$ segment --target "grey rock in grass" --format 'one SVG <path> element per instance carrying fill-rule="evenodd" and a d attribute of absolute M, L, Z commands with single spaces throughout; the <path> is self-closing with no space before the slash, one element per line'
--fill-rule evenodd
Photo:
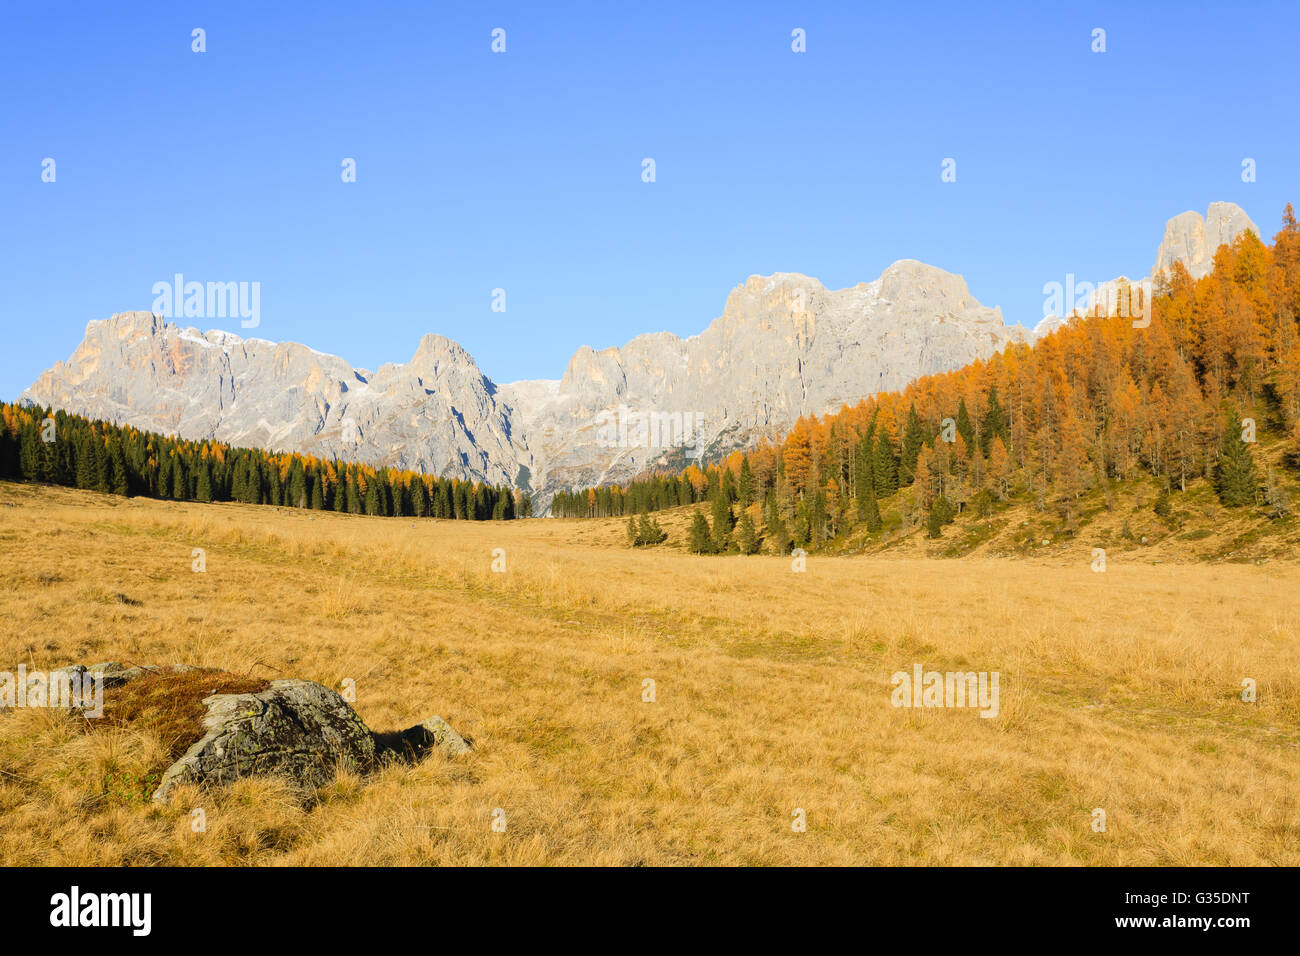
<path fill-rule="evenodd" d="M 286 777 L 302 790 L 311 791 L 330 782 L 339 766 L 366 773 L 384 756 L 414 761 L 435 747 L 453 756 L 471 751 L 470 745 L 442 717 L 434 716 L 406 731 L 375 734 L 338 693 L 317 683 L 297 679 L 272 681 L 268 689 L 257 693 L 215 695 L 205 698 L 204 736 L 165 772 L 153 799 L 165 802 L 179 784 L 221 785 L 245 776 L 273 774 Z"/>
<path fill-rule="evenodd" d="M 339 694 L 319 684 L 302 680 L 275 680 L 266 691 L 252 694 L 219 694 L 205 698 L 204 736 L 166 771 L 153 799 L 164 802 L 180 783 L 224 784 L 245 776 L 273 774 L 287 777 L 307 791 L 327 784 L 340 766 L 364 772 L 373 766 L 376 752 L 373 733 Z"/>

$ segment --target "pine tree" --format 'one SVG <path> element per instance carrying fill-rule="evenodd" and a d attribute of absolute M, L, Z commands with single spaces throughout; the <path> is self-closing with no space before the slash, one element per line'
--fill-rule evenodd
<path fill-rule="evenodd" d="M 925 432 L 913 403 L 909 411 L 907 423 L 900 455 L 898 470 L 898 487 L 905 487 L 911 484 L 915 478 L 917 458 L 925 442 Z"/>
<path fill-rule="evenodd" d="M 713 553 L 713 544 L 708 521 L 700 510 L 695 510 L 689 531 L 688 546 L 691 552 L 697 554 L 706 554 Z"/>
<path fill-rule="evenodd" d="M 210 463 L 205 459 L 201 459 L 197 467 L 195 499 L 201 502 L 211 502 L 213 498 Z"/>
<path fill-rule="evenodd" d="M 647 513 L 643 513 L 637 524 L 635 544 L 642 546 L 653 546 L 661 543 L 668 537 L 657 521 L 650 518 Z"/>
<path fill-rule="evenodd" d="M 307 507 L 309 500 L 306 475 L 300 462 L 295 459 L 290 469 L 285 499 L 284 503 L 290 507 L 301 508 Z"/>
<path fill-rule="evenodd" d="M 283 489 L 280 478 L 279 469 L 274 463 L 266 462 L 263 467 L 266 478 L 264 487 L 266 503 L 278 506 L 284 504 L 283 497 Z"/>
<path fill-rule="evenodd" d="M 964 396 L 960 401 L 955 423 L 957 432 L 964 442 L 968 453 L 975 445 L 975 431 L 965 401 Z"/>
<path fill-rule="evenodd" d="M 869 512 L 868 501 L 874 503 L 875 495 L 873 476 L 874 455 L 873 438 L 873 427 L 869 428 L 859 443 L 855 451 L 854 482 L 854 496 L 856 500 L 857 516 L 860 521 L 865 520 Z"/>
<path fill-rule="evenodd" d="M 988 406 L 984 416 L 980 437 L 981 441 L 981 450 L 987 457 L 993 438 L 1000 438 L 1005 442 L 1008 432 L 1006 417 L 999 403 L 996 385 L 989 387 L 988 400 Z"/>
<path fill-rule="evenodd" d="M 738 546 L 742 554 L 751 555 L 757 552 L 759 548 L 759 541 L 754 524 L 747 510 L 742 514 L 737 531 Z"/>
<path fill-rule="evenodd" d="M 713 551 L 720 553 L 727 550 L 729 535 L 733 526 L 734 518 L 729 501 L 724 494 L 720 494 L 713 500 L 712 509 L 712 535 Z"/>
<path fill-rule="evenodd" d="M 829 519 L 828 501 L 825 489 L 819 488 L 813 499 L 809 514 L 810 534 L 811 542 L 815 544 L 821 544 L 827 536 Z"/>
<path fill-rule="evenodd" d="M 882 429 L 877 436 L 873 468 L 873 476 L 874 492 L 877 498 L 889 497 L 898 490 L 899 484 L 897 469 L 897 452 L 887 433 Z"/>
<path fill-rule="evenodd" d="M 769 528 L 768 537 L 771 542 L 774 552 L 779 555 L 784 555 L 789 552 L 791 545 L 791 538 L 784 521 L 778 517 Z"/>
<path fill-rule="evenodd" d="M 172 472 L 172 480 L 171 497 L 176 500 L 183 501 L 188 499 L 186 478 L 183 460 L 178 456 L 174 456 Z"/>
<path fill-rule="evenodd" d="M 1163 486 L 1160 491 L 1153 507 L 1154 514 L 1162 518 L 1166 518 L 1170 517 L 1172 510 L 1170 499 L 1170 495 L 1168 486 Z"/>
<path fill-rule="evenodd" d="M 752 503 L 753 495 L 753 476 L 748 457 L 742 459 L 737 490 L 739 507 L 744 510 Z"/>
<path fill-rule="evenodd" d="M 809 518 L 807 504 L 801 504 L 797 512 L 793 532 L 793 542 L 800 547 L 807 547 L 811 541 L 811 524 Z"/>
<path fill-rule="evenodd" d="M 953 521 L 955 517 L 955 510 L 951 502 L 941 494 L 933 500 L 927 516 L 927 530 L 929 538 L 940 538 L 943 526 Z"/>
<path fill-rule="evenodd" d="M 866 504 L 865 514 L 862 515 L 863 519 L 869 532 L 874 533 L 880 531 L 882 527 L 882 519 L 877 501 L 873 495 L 868 495 L 865 500 Z"/>
<path fill-rule="evenodd" d="M 76 487 L 82 489 L 92 489 L 95 485 L 95 468 L 92 442 L 86 440 L 85 435 L 80 435 L 76 442 Z"/>
<path fill-rule="evenodd" d="M 411 482 L 409 492 L 411 510 L 414 517 L 427 517 L 429 512 L 429 504 L 424 479 L 420 476 L 415 476 Z"/>
<path fill-rule="evenodd" d="M 163 456 L 159 466 L 159 482 L 157 492 L 161 497 L 172 497 L 174 486 L 173 471 L 175 467 L 175 462 L 172 456 L 168 454 Z"/>
<path fill-rule="evenodd" d="M 89 442 L 95 464 L 95 490 L 104 493 L 111 493 L 114 483 L 109 451 L 102 438 L 93 430 Z M 158 492 L 160 495 L 164 493 L 161 487 Z"/>
<path fill-rule="evenodd" d="M 1215 487 L 1221 502 L 1229 508 L 1255 504 L 1258 486 L 1258 476 L 1249 444 L 1242 439 L 1242 422 L 1236 419 L 1235 427 L 1226 432 L 1222 443 L 1215 475 Z"/>

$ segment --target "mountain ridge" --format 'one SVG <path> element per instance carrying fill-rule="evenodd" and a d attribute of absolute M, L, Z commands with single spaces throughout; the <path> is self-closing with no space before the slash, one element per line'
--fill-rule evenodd
<path fill-rule="evenodd" d="M 560 378 L 494 383 L 460 344 L 438 333 L 424 334 L 408 362 L 385 363 L 372 372 L 306 345 L 182 327 L 150 312 L 127 312 L 88 322 L 85 336 L 70 358 L 47 369 L 18 399 L 187 438 L 304 452 L 532 490 L 540 512 L 556 490 L 627 479 L 674 456 L 717 455 L 784 432 L 802 416 L 823 414 L 877 392 L 902 387 L 915 378 L 988 357 L 1011 343 L 1031 342 L 1044 330 L 1005 324 L 1000 308 L 981 305 L 961 276 L 909 258 L 889 265 L 877 279 L 834 291 L 801 272 L 750 276 L 731 290 L 720 315 L 687 339 L 665 331 L 639 334 L 620 346 L 577 348 Z M 1208 242 L 1255 224 L 1233 203 L 1212 203 L 1206 218 L 1187 212 L 1169 221 L 1155 262 L 1187 261 L 1198 270 L 1213 253 Z M 657 443 L 656 423 L 627 425 L 637 415 L 688 418 L 692 428 Z"/>

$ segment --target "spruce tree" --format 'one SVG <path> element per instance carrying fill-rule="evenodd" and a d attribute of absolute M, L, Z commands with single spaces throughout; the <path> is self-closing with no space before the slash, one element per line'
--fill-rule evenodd
<path fill-rule="evenodd" d="M 411 482 L 409 493 L 412 514 L 417 517 L 426 517 L 429 512 L 429 501 L 422 476 L 416 476 Z"/>
<path fill-rule="evenodd" d="M 714 498 L 712 506 L 712 532 L 713 550 L 718 553 L 727 550 L 729 537 L 734 521 L 730 503 L 725 493 L 720 490 L 718 496 Z"/>
<path fill-rule="evenodd" d="M 934 539 L 941 537 L 943 523 L 939 507 L 939 498 L 936 498 L 931 504 L 927 518 L 927 529 L 928 537 Z"/>
<path fill-rule="evenodd" d="M 941 536 L 941 528 L 955 520 L 955 508 L 950 500 L 942 495 L 938 495 L 932 503 L 927 516 L 927 529 L 929 538 L 937 538 Z"/>
<path fill-rule="evenodd" d="M 1008 434 L 1007 420 L 998 399 L 996 386 L 990 386 L 988 397 L 988 407 L 985 414 L 981 431 L 981 450 L 987 457 L 992 440 L 996 437 L 1003 439 L 1005 445 Z"/>
<path fill-rule="evenodd" d="M 695 510 L 689 532 L 688 543 L 689 550 L 696 554 L 706 554 L 714 552 L 708 521 L 700 510 Z"/>
<path fill-rule="evenodd" d="M 92 442 L 87 440 L 83 435 L 78 437 L 76 445 L 76 487 L 83 489 L 90 489 L 95 487 L 95 469 Z"/>
<path fill-rule="evenodd" d="M 868 501 L 874 504 L 875 496 L 873 477 L 874 454 L 873 441 L 873 426 L 867 432 L 859 443 L 855 452 L 854 496 L 856 500 L 857 514 L 859 520 L 865 520 L 869 512 Z"/>
<path fill-rule="evenodd" d="M 210 464 L 206 459 L 202 459 L 197 467 L 195 498 L 201 502 L 211 502 L 213 498 Z"/>
<path fill-rule="evenodd" d="M 183 461 L 179 456 L 175 456 L 173 461 L 171 497 L 176 500 L 183 501 L 188 499 L 186 478 Z"/>
<path fill-rule="evenodd" d="M 873 469 L 874 492 L 877 498 L 889 497 L 898 490 L 897 453 L 893 443 L 883 428 L 877 435 Z"/>
<path fill-rule="evenodd" d="M 1259 483 L 1255 463 L 1248 443 L 1242 439 L 1242 423 L 1236 419 L 1235 427 L 1225 433 L 1215 473 L 1215 487 L 1220 499 L 1226 507 L 1239 507 L 1255 503 Z"/>
<path fill-rule="evenodd" d="M 130 474 L 120 440 L 115 437 L 108 443 L 106 456 L 108 465 L 109 486 L 108 491 L 113 494 L 124 496 L 130 495 Z"/>
<path fill-rule="evenodd" d="M 745 509 L 752 503 L 753 495 L 753 477 L 747 456 L 742 461 L 738 483 L 738 504 L 741 509 Z"/>
<path fill-rule="evenodd" d="M 975 431 L 963 396 L 960 401 L 955 423 L 957 433 L 963 438 L 968 456 L 975 447 Z"/>
<path fill-rule="evenodd" d="M 42 454 L 40 446 L 40 438 L 37 426 L 31 422 L 22 427 L 19 437 L 19 462 L 21 478 L 27 481 L 39 481 L 41 466 Z"/>
<path fill-rule="evenodd" d="M 742 554 L 751 555 L 757 552 L 759 548 L 759 541 L 754 524 L 747 510 L 742 515 L 737 530 L 737 539 L 739 548 Z"/>
<path fill-rule="evenodd" d="M 653 546 L 661 543 L 668 537 L 656 520 L 650 518 L 647 513 L 643 513 L 637 523 L 635 543 L 641 546 Z"/>
<path fill-rule="evenodd" d="M 811 542 L 811 527 L 806 503 L 799 506 L 796 516 L 793 532 L 793 538 L 794 544 L 800 547 L 805 547 Z"/>
<path fill-rule="evenodd" d="M 1161 488 L 1153 507 L 1154 513 L 1158 516 L 1164 518 L 1170 517 L 1172 510 L 1170 499 L 1169 488 L 1166 486 Z"/>
<path fill-rule="evenodd" d="M 910 486 L 915 478 L 916 464 L 920 451 L 925 442 L 925 431 L 913 404 L 909 411 L 900 456 L 898 470 L 898 487 Z"/>
<path fill-rule="evenodd" d="M 827 536 L 828 528 L 828 509 L 826 493 L 824 489 L 819 488 L 814 496 L 809 514 L 809 520 L 811 541 L 815 544 L 821 544 Z"/>
<path fill-rule="evenodd" d="M 290 507 L 301 508 L 307 507 L 309 500 L 306 476 L 300 462 L 295 459 L 290 469 L 287 490 L 284 503 Z"/>
<path fill-rule="evenodd" d="M 880 531 L 882 527 L 882 520 L 878 504 L 873 494 L 866 497 L 866 512 L 863 516 L 868 531 L 874 533 Z"/>
<path fill-rule="evenodd" d="M 102 438 L 93 431 L 89 441 L 95 464 L 95 490 L 104 493 L 111 493 L 113 486 L 113 477 L 109 453 Z M 159 495 L 165 494 L 160 486 Z"/>

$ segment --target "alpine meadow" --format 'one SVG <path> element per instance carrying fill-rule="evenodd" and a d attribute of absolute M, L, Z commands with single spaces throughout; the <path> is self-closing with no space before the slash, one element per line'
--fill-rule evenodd
<path fill-rule="evenodd" d="M 56 2 L 6 13 L 0 61 L 14 116 L 0 171 L 7 315 L 0 374 L 0 914 L 57 937 L 192 939 L 207 900 L 237 901 L 236 923 L 339 947 L 353 928 L 387 943 L 399 914 L 433 915 L 432 897 L 499 899 L 516 928 L 550 925 L 561 899 L 639 927 L 645 894 L 595 869 L 654 868 L 670 894 L 686 868 L 753 868 L 804 929 L 799 900 L 851 907 L 913 946 L 941 905 L 945 926 L 992 925 L 1100 940 L 1166 927 L 1248 946 L 1252 929 L 1285 927 L 1285 880 L 1300 860 L 1300 180 L 1289 49 L 1300 37 L 1295 9 L 1269 0 L 1248 12 L 1145 2 L 875 10 L 853 5 L 439 7 L 403 0 L 377 7 L 129 2 L 104 10 Z M 731 936 L 768 925 L 740 911 L 709 920 Z"/>

